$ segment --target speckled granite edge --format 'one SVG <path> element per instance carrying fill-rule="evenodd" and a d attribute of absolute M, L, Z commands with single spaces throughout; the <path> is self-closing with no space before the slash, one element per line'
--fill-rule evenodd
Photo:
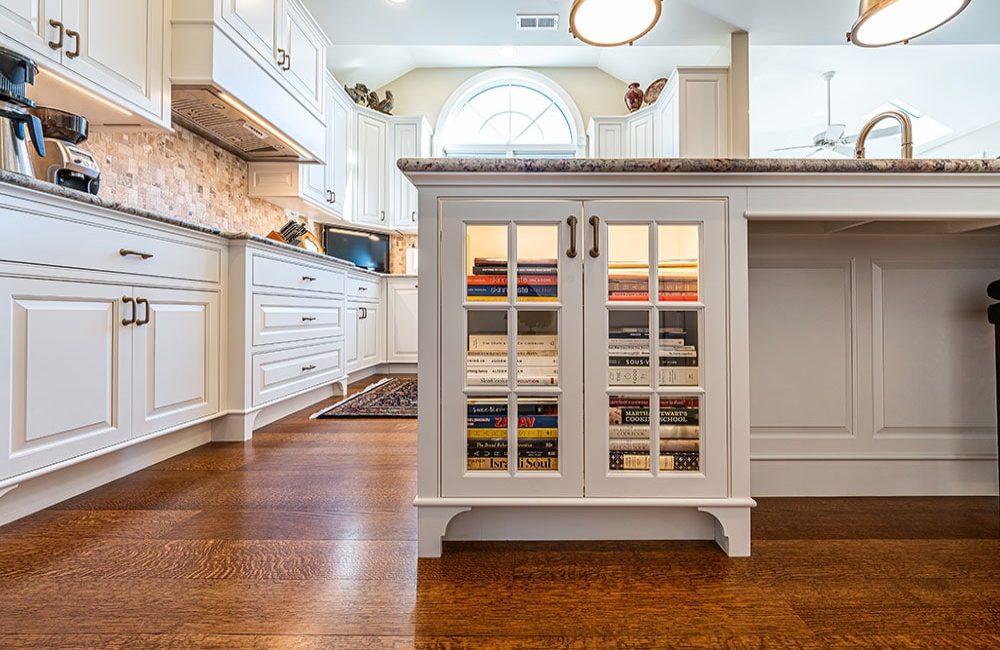
<path fill-rule="evenodd" d="M 221 237 L 228 240 L 244 240 L 276 248 L 286 252 L 309 256 L 325 262 L 339 263 L 351 270 L 377 275 L 389 275 L 374 272 L 361 268 L 346 260 L 307 250 L 261 236 L 244 232 L 231 232 L 190 222 L 179 218 L 133 207 L 122 203 L 57 185 L 31 177 L 0 169 L 0 183 L 31 189 L 51 195 L 123 213 L 129 215 L 202 233 Z"/>
<path fill-rule="evenodd" d="M 471 159 L 449 158 L 402 158 L 396 164 L 402 172 L 533 173 L 768 173 L 801 174 L 824 173 L 885 173 L 1000 174 L 1000 160 L 966 159 L 926 159 L 904 160 L 880 159 L 860 160 L 768 159 L 757 158 L 753 159 Z"/>
<path fill-rule="evenodd" d="M 133 207 L 122 203 L 50 183 L 45 181 L 0 169 L 0 183 L 4 183 L 38 191 L 63 198 L 171 225 L 182 227 L 190 230 L 213 235 L 224 235 L 223 231 L 219 229 L 189 222 L 179 218 Z"/>

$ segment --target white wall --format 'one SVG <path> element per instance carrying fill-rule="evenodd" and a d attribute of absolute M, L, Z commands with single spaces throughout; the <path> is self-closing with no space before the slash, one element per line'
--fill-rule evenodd
<path fill-rule="evenodd" d="M 751 235 L 750 243 L 751 411 L 752 490 L 755 495 L 995 494 L 997 489 L 994 336 L 986 317 L 988 283 L 1000 278 L 1000 237 L 993 235 L 844 235 Z"/>
<path fill-rule="evenodd" d="M 972 132 L 918 151 L 918 157 L 951 158 L 971 157 L 994 158 L 1000 157 L 1000 121 L 999 121 Z"/>
<path fill-rule="evenodd" d="M 377 90 L 381 98 L 387 88 L 392 91 L 395 99 L 394 115 L 425 115 L 432 125 L 436 124 L 440 111 L 453 92 L 469 78 L 489 68 L 417 68 Z M 593 115 L 623 115 L 627 113 L 623 98 L 628 84 L 596 68 L 554 68 L 525 68 L 547 76 L 564 88 L 578 106 L 585 125 Z"/>

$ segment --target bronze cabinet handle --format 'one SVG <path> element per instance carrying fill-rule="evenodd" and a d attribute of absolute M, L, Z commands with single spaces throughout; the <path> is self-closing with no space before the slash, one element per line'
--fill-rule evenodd
<path fill-rule="evenodd" d="M 123 326 L 128 326 L 134 324 L 136 321 L 136 311 L 134 303 L 135 303 L 134 299 L 128 296 L 123 296 L 121 300 L 122 300 L 123 305 L 132 305 L 131 310 L 131 318 L 123 318 L 121 322 Z"/>
<path fill-rule="evenodd" d="M 596 258 L 600 256 L 600 220 L 598 216 L 594 215 L 590 217 L 589 222 L 593 229 L 593 247 L 591 248 L 589 253 L 592 258 Z"/>
<path fill-rule="evenodd" d="M 307 276 L 302 276 L 302 280 L 308 282 L 312 282 L 316 280 L 316 278 L 315 277 Z"/>
<path fill-rule="evenodd" d="M 286 56 L 286 51 L 282 48 L 277 48 L 276 53 L 277 51 L 276 63 L 280 66 L 278 67 L 283 67 L 285 62 Z"/>
<path fill-rule="evenodd" d="M 47 23 L 51 26 L 58 29 L 58 41 L 49 41 L 48 45 L 51 49 L 58 50 L 63 48 L 64 44 L 64 37 L 65 29 L 63 23 L 54 19 L 50 19 Z"/>
<path fill-rule="evenodd" d="M 120 256 L 124 257 L 129 256 L 134 256 L 142 258 L 144 260 L 146 260 L 154 257 L 154 254 L 145 252 L 121 248 L 119 251 Z"/>
<path fill-rule="evenodd" d="M 570 229 L 570 244 L 566 253 L 568 258 L 573 258 L 577 257 L 577 229 L 578 219 L 574 216 L 567 217 L 567 223 Z"/>
<path fill-rule="evenodd" d="M 143 298 L 136 298 L 136 311 L 138 311 L 138 306 L 142 304 L 145 308 L 145 316 L 143 319 L 135 321 L 136 326 L 142 326 L 147 325 L 150 321 L 151 315 L 151 311 L 150 304 L 148 300 Z"/>
<path fill-rule="evenodd" d="M 336 196 L 337 197 L 336 191 L 330 190 L 331 198 L 330 202 L 335 204 L 337 200 Z"/>
<path fill-rule="evenodd" d="M 318 367 L 315 365 L 311 365 L 311 364 L 302 367 L 302 372 L 306 372 L 311 371 L 316 369 Z"/>
<path fill-rule="evenodd" d="M 288 50 L 285 57 L 284 65 L 282 69 L 286 71 L 290 70 L 291 64 L 292 54 L 290 50 Z"/>
<path fill-rule="evenodd" d="M 303 321 L 301 322 L 312 322 L 318 320 L 316 319 L 318 318 L 314 317 L 303 316 L 301 320 Z"/>
<path fill-rule="evenodd" d="M 67 57 L 72 59 L 80 56 L 81 48 L 81 36 L 78 31 L 66 29 L 66 36 L 71 37 L 75 39 L 75 47 L 73 51 L 66 54 Z"/>
<path fill-rule="evenodd" d="M 415 223 L 417 221 L 416 216 L 416 211 L 412 211 L 411 214 L 411 221 Z"/>
<path fill-rule="evenodd" d="M 386 217 L 385 212 L 383 209 L 381 212 L 380 210 L 380 220 L 384 222 Z"/>

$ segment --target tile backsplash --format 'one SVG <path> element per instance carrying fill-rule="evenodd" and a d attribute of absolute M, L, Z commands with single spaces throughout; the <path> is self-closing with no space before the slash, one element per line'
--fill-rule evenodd
<path fill-rule="evenodd" d="M 84 146 L 94 153 L 101 167 L 101 196 L 144 209 L 164 213 L 189 221 L 230 231 L 243 231 L 263 235 L 281 227 L 287 220 L 283 210 L 265 201 L 248 197 L 248 163 L 195 134 L 175 125 L 175 133 L 151 130 L 93 127 Z"/>
<path fill-rule="evenodd" d="M 417 235 L 393 235 L 390 239 L 390 273 L 395 274 L 406 274 L 406 250 L 411 245 L 417 245 Z"/>

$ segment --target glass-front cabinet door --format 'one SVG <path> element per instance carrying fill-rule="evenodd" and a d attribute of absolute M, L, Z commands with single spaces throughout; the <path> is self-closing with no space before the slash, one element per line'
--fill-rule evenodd
<path fill-rule="evenodd" d="M 556 497 L 583 496 L 584 396 L 583 286 L 582 203 L 578 201 L 508 201 L 455 200 L 442 202 L 441 256 L 441 475 L 443 496 L 523 496 Z"/>
<path fill-rule="evenodd" d="M 721 497 L 727 495 L 728 418 L 727 414 L 726 203 L 722 200 L 679 199 L 640 201 L 591 201 L 584 204 L 586 239 L 585 285 L 586 495 L 600 497 Z"/>

